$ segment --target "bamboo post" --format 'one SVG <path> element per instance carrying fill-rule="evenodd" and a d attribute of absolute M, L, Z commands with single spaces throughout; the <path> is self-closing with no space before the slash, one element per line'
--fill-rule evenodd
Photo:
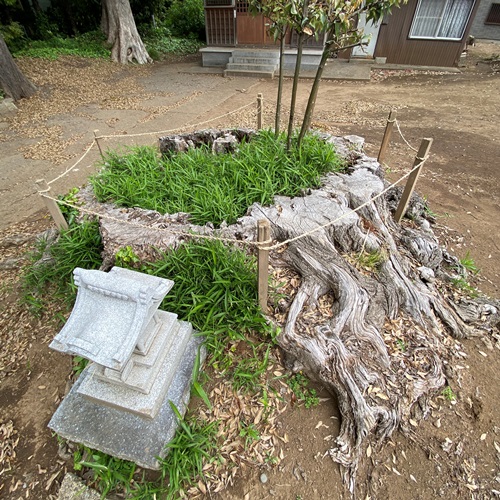
<path fill-rule="evenodd" d="M 257 129 L 260 130 L 262 129 L 262 123 L 263 103 L 263 95 L 262 93 L 258 93 L 257 98 Z"/>
<path fill-rule="evenodd" d="M 386 126 L 384 134 L 380 148 L 377 160 L 380 164 L 384 161 L 392 132 L 393 126 L 396 119 L 396 111 L 391 110 L 387 120 Z"/>
<path fill-rule="evenodd" d="M 59 229 L 68 229 L 68 225 L 56 201 L 45 196 L 45 194 L 49 193 L 51 188 L 47 183 L 45 179 L 41 179 L 36 181 L 38 188 L 38 192 L 42 198 L 44 203 L 49 211 L 54 221 Z"/>
<path fill-rule="evenodd" d="M 267 301 L 268 295 L 268 275 L 269 255 L 269 251 L 261 247 L 269 246 L 270 242 L 270 225 L 269 221 L 265 219 L 258 220 L 257 229 L 257 239 L 260 244 L 258 247 L 258 295 L 259 303 L 263 313 L 267 313 L 268 311 Z"/>
<path fill-rule="evenodd" d="M 103 158 L 103 153 L 99 142 L 99 138 L 97 134 L 100 131 L 97 129 L 93 131 L 95 140 L 96 143 L 100 152 L 101 158 Z"/>
<path fill-rule="evenodd" d="M 395 218 L 396 222 L 400 222 L 406 210 L 415 186 L 423 166 L 423 164 L 429 153 L 433 140 L 432 138 L 423 138 L 414 162 L 413 167 L 413 171 L 409 176 L 407 181 L 400 201 L 395 214 Z"/>

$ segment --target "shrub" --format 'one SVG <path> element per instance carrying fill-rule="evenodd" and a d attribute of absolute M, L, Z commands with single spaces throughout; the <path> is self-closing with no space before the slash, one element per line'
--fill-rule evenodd
<path fill-rule="evenodd" d="M 174 0 L 166 16 L 166 23 L 174 35 L 181 37 L 185 37 L 189 36 L 197 38 L 201 40 L 205 40 L 205 22 L 203 0 Z"/>

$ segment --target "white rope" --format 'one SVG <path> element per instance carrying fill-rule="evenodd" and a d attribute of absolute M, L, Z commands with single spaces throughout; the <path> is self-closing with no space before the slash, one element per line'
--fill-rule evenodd
<path fill-rule="evenodd" d="M 421 161 L 404 175 L 372 198 L 354 209 L 344 213 L 332 221 L 317 227 L 307 232 L 292 238 L 267 247 L 263 246 L 271 241 L 261 242 L 239 240 L 232 238 L 223 238 L 210 235 L 202 235 L 198 233 L 190 233 L 169 228 L 161 228 L 149 226 L 143 224 L 126 221 L 109 215 L 105 215 L 74 205 L 63 200 L 57 199 L 45 194 L 39 193 L 44 197 L 84 213 L 119 223 L 144 229 L 170 233 L 181 236 L 220 241 L 229 243 L 240 244 L 259 247 L 261 250 L 270 251 L 278 249 L 286 245 L 304 238 L 318 231 L 326 228 L 338 222 L 351 214 L 356 213 L 382 196 L 409 176 L 414 171 L 422 166 L 428 158 L 428 156 L 424 158 L 416 158 Z"/>
<path fill-rule="evenodd" d="M 189 128 L 195 128 L 200 126 L 225 117 L 242 110 L 255 104 L 252 102 L 234 110 L 205 121 L 194 124 L 189 124 L 173 129 L 168 130 L 133 134 L 128 134 L 106 135 L 95 137 L 93 141 L 81 157 L 73 165 L 58 176 L 47 183 L 49 185 L 55 182 L 63 177 L 73 170 L 87 155 L 99 139 L 130 137 L 138 137 L 142 136 L 166 134 L 168 133 L 177 132 Z"/>
<path fill-rule="evenodd" d="M 97 137 L 97 139 L 117 138 L 126 137 L 136 137 L 152 135 L 157 135 L 170 133 L 178 131 L 189 128 L 193 128 L 198 127 L 205 124 L 225 117 L 240 111 L 250 106 L 255 105 L 255 103 L 251 102 L 241 107 L 205 121 L 194 124 L 189 124 L 173 129 L 151 132 L 132 134 L 105 135 Z"/>
<path fill-rule="evenodd" d="M 63 177 L 73 170 L 87 155 L 91 150 L 96 142 L 95 138 L 90 145 L 86 150 L 79 160 L 61 174 L 47 183 L 49 185 L 55 182 Z"/>
<path fill-rule="evenodd" d="M 408 147 L 415 152 L 417 152 L 419 151 L 415 148 L 411 146 L 411 145 L 406 139 L 402 133 L 399 123 L 397 119 L 392 120 L 395 122 L 396 126 L 401 137 Z"/>

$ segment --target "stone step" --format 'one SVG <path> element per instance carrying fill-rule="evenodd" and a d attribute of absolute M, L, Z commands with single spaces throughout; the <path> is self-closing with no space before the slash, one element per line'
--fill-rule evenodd
<path fill-rule="evenodd" d="M 252 49 L 234 49 L 232 52 L 232 56 L 245 57 L 254 57 L 273 58 L 277 60 L 279 59 L 279 51 L 264 50 Z"/>
<path fill-rule="evenodd" d="M 97 366 L 94 373 L 96 377 L 105 382 L 121 386 L 125 386 L 145 394 L 149 393 L 166 356 L 167 356 L 171 348 L 173 341 L 177 336 L 180 326 L 176 314 L 158 311 L 159 326 L 159 330 L 155 338 L 148 351 L 145 354 L 135 351 L 122 372 L 105 368 L 101 366 Z"/>
<path fill-rule="evenodd" d="M 148 395 L 129 388 L 104 381 L 93 375 L 97 369 L 97 364 L 91 364 L 87 369 L 88 375 L 77 390 L 79 394 L 104 406 L 112 407 L 139 415 L 151 419 L 156 417 L 179 365 L 184 356 L 187 344 L 192 337 L 192 325 L 181 320 L 179 330 L 173 340 L 172 345 L 161 366 L 155 381 Z"/>
<path fill-rule="evenodd" d="M 240 56 L 233 56 L 229 58 L 229 63 L 245 64 L 270 65 L 277 66 L 279 62 L 279 58 L 260 57 Z"/>
<path fill-rule="evenodd" d="M 256 64 L 234 63 L 228 63 L 225 70 L 234 71 L 244 70 L 247 71 L 261 71 L 274 72 L 276 69 L 276 65 L 270 64 Z"/>
<path fill-rule="evenodd" d="M 233 76 L 240 77 L 269 78 L 274 78 L 274 71 L 245 70 L 242 69 L 238 70 L 227 70 L 227 68 L 224 72 L 224 76 L 227 77 Z"/>

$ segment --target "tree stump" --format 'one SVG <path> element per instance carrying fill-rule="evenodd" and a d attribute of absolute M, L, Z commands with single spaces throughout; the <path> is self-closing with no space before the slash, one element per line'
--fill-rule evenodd
<path fill-rule="evenodd" d="M 369 201 L 386 188 L 382 168 L 378 162 L 361 151 L 362 140 L 358 137 L 339 138 L 324 135 L 325 140 L 333 143 L 350 164 L 347 173 L 324 175 L 321 188 L 310 190 L 298 197 L 276 197 L 273 205 L 266 207 L 255 204 L 236 224 L 216 230 L 209 225 L 201 227 L 189 224 L 187 214 L 164 215 L 139 209 L 119 209 L 96 202 L 88 190 L 83 200 L 92 210 L 131 222 L 151 226 L 150 230 L 138 230 L 115 221 L 101 220 L 105 255 L 110 266 L 117 248 L 130 245 L 140 258 L 150 258 L 148 248 L 174 247 L 187 237 L 175 234 L 176 227 L 211 235 L 256 241 L 256 222 L 264 216 L 271 222 L 271 238 L 279 243 L 301 237 L 288 243 L 284 251 L 270 253 L 273 266 L 287 266 L 300 276 L 300 283 L 285 305 L 287 312 L 278 341 L 291 371 L 303 370 L 312 378 L 322 383 L 337 398 L 342 418 L 340 433 L 329 453 L 333 460 L 343 466 L 343 477 L 351 492 L 355 490 L 357 472 L 368 446 L 379 446 L 398 429 L 408 433 L 410 420 L 425 417 L 429 413 L 428 398 L 446 383 L 444 366 L 453 371 L 456 339 L 488 332 L 498 327 L 500 307 L 498 302 L 484 299 L 474 300 L 463 295 L 458 301 L 450 290 L 451 281 L 461 264 L 442 247 L 423 216 L 423 201 L 415 194 L 407 213 L 412 213 L 412 220 L 397 225 L 392 217 L 401 191 L 394 188 L 373 202 Z M 160 237 L 153 227 L 173 230 L 168 236 Z M 357 212 L 352 211 L 369 202 Z"/>

